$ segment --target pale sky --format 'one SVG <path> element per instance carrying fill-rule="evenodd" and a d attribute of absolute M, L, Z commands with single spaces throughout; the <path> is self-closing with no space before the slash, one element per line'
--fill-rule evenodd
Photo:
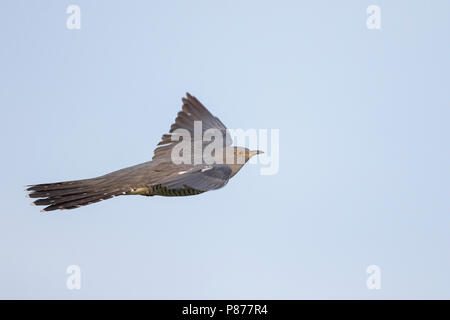
<path fill-rule="evenodd" d="M 450 1 L 108 1 L 104 0 L 38 1 L 4 0 L 0 2 L 0 76 L 1 140 L 0 298 L 123 299 L 280 299 L 337 298 L 341 299 L 450 298 L 450 148 L 449 55 Z M 151 159 L 155 146 L 174 120 L 187 90 L 198 98 L 230 128 L 279 129 L 280 168 L 276 175 L 260 175 L 260 165 L 246 165 L 223 189 L 188 198 L 140 197 L 120 197 L 71 211 L 41 213 L 25 196 L 25 185 L 93 177 Z M 81 8 L 81 30 L 66 29 L 67 7 L 74 4 Z M 366 7 L 375 4 L 381 8 L 381 29 L 368 30 Z M 368 290 L 366 268 L 375 264 L 381 269 L 381 290 Z M 68 290 L 66 268 L 76 264 L 81 270 L 81 290 Z"/>

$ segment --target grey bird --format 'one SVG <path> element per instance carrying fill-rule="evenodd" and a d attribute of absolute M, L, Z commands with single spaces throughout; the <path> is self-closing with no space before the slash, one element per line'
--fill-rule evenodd
<path fill-rule="evenodd" d="M 190 196 L 221 188 L 239 171 L 252 156 L 262 153 L 258 150 L 252 151 L 243 147 L 231 146 L 231 138 L 226 127 L 218 118 L 214 116 L 193 96 L 187 93 L 186 98 L 182 98 L 182 109 L 172 125 L 168 134 L 164 134 L 155 151 L 152 160 L 144 163 L 109 173 L 95 178 L 44 184 L 29 185 L 27 189 L 30 198 L 39 198 L 31 204 L 41 206 L 46 206 L 42 211 L 73 209 L 122 195 L 165 196 Z M 223 146 L 223 154 L 232 154 L 234 160 L 230 162 L 228 158 L 223 163 L 206 163 L 206 161 L 175 164 L 171 156 L 173 151 L 178 142 L 174 137 L 180 128 L 192 134 L 192 141 L 195 146 L 194 122 L 201 121 L 203 133 L 211 128 L 222 135 Z M 206 145 L 203 140 L 200 144 L 203 149 Z M 244 161 L 236 161 L 239 157 Z"/>

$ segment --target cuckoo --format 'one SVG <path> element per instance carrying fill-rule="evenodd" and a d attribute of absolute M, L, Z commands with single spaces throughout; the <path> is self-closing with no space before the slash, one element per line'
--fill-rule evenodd
<path fill-rule="evenodd" d="M 203 104 L 193 96 L 188 93 L 182 100 L 182 109 L 178 114 L 168 133 L 163 135 L 154 152 L 152 160 L 144 163 L 119 170 L 95 178 L 42 184 L 30 185 L 26 189 L 30 198 L 38 198 L 31 204 L 41 206 L 46 206 L 42 211 L 73 209 L 122 195 L 165 196 L 187 196 L 199 194 L 224 187 L 227 183 L 245 164 L 251 157 L 263 152 L 258 150 L 252 151 L 243 147 L 232 146 L 231 137 L 226 127 L 217 117 L 213 116 Z M 186 150 L 174 152 L 177 145 L 188 138 L 179 135 L 180 129 L 191 136 L 185 142 L 191 142 L 193 146 L 189 151 L 193 154 L 201 154 L 200 161 L 187 153 L 185 154 L 190 161 L 174 161 L 174 154 L 183 155 Z M 195 152 L 200 148 L 203 152 L 208 144 L 213 142 L 218 138 L 218 147 L 209 154 L 217 158 L 203 159 L 203 153 Z M 218 133 L 215 139 L 206 142 L 203 135 L 209 130 Z M 201 123 L 201 134 L 196 136 L 195 131 L 197 123 Z M 211 159 L 218 159 L 224 161 L 211 161 Z"/>

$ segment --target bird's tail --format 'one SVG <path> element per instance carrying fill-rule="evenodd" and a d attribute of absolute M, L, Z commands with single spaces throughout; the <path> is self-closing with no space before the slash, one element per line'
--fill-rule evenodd
<path fill-rule="evenodd" d="M 30 191 L 29 198 L 39 198 L 33 202 L 34 205 L 47 206 L 41 211 L 50 211 L 60 209 L 72 209 L 87 205 L 111 198 L 119 195 L 126 194 L 126 190 L 109 177 L 105 176 L 97 178 L 44 184 L 31 185 L 25 190 Z"/>

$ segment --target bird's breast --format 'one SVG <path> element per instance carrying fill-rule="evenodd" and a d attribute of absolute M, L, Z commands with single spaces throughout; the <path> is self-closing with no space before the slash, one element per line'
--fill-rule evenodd
<path fill-rule="evenodd" d="M 188 196 L 200 194 L 204 192 L 204 191 L 194 189 L 190 188 L 170 189 L 167 188 L 161 185 L 156 185 L 151 187 L 150 186 L 152 195 L 167 196 Z"/>

